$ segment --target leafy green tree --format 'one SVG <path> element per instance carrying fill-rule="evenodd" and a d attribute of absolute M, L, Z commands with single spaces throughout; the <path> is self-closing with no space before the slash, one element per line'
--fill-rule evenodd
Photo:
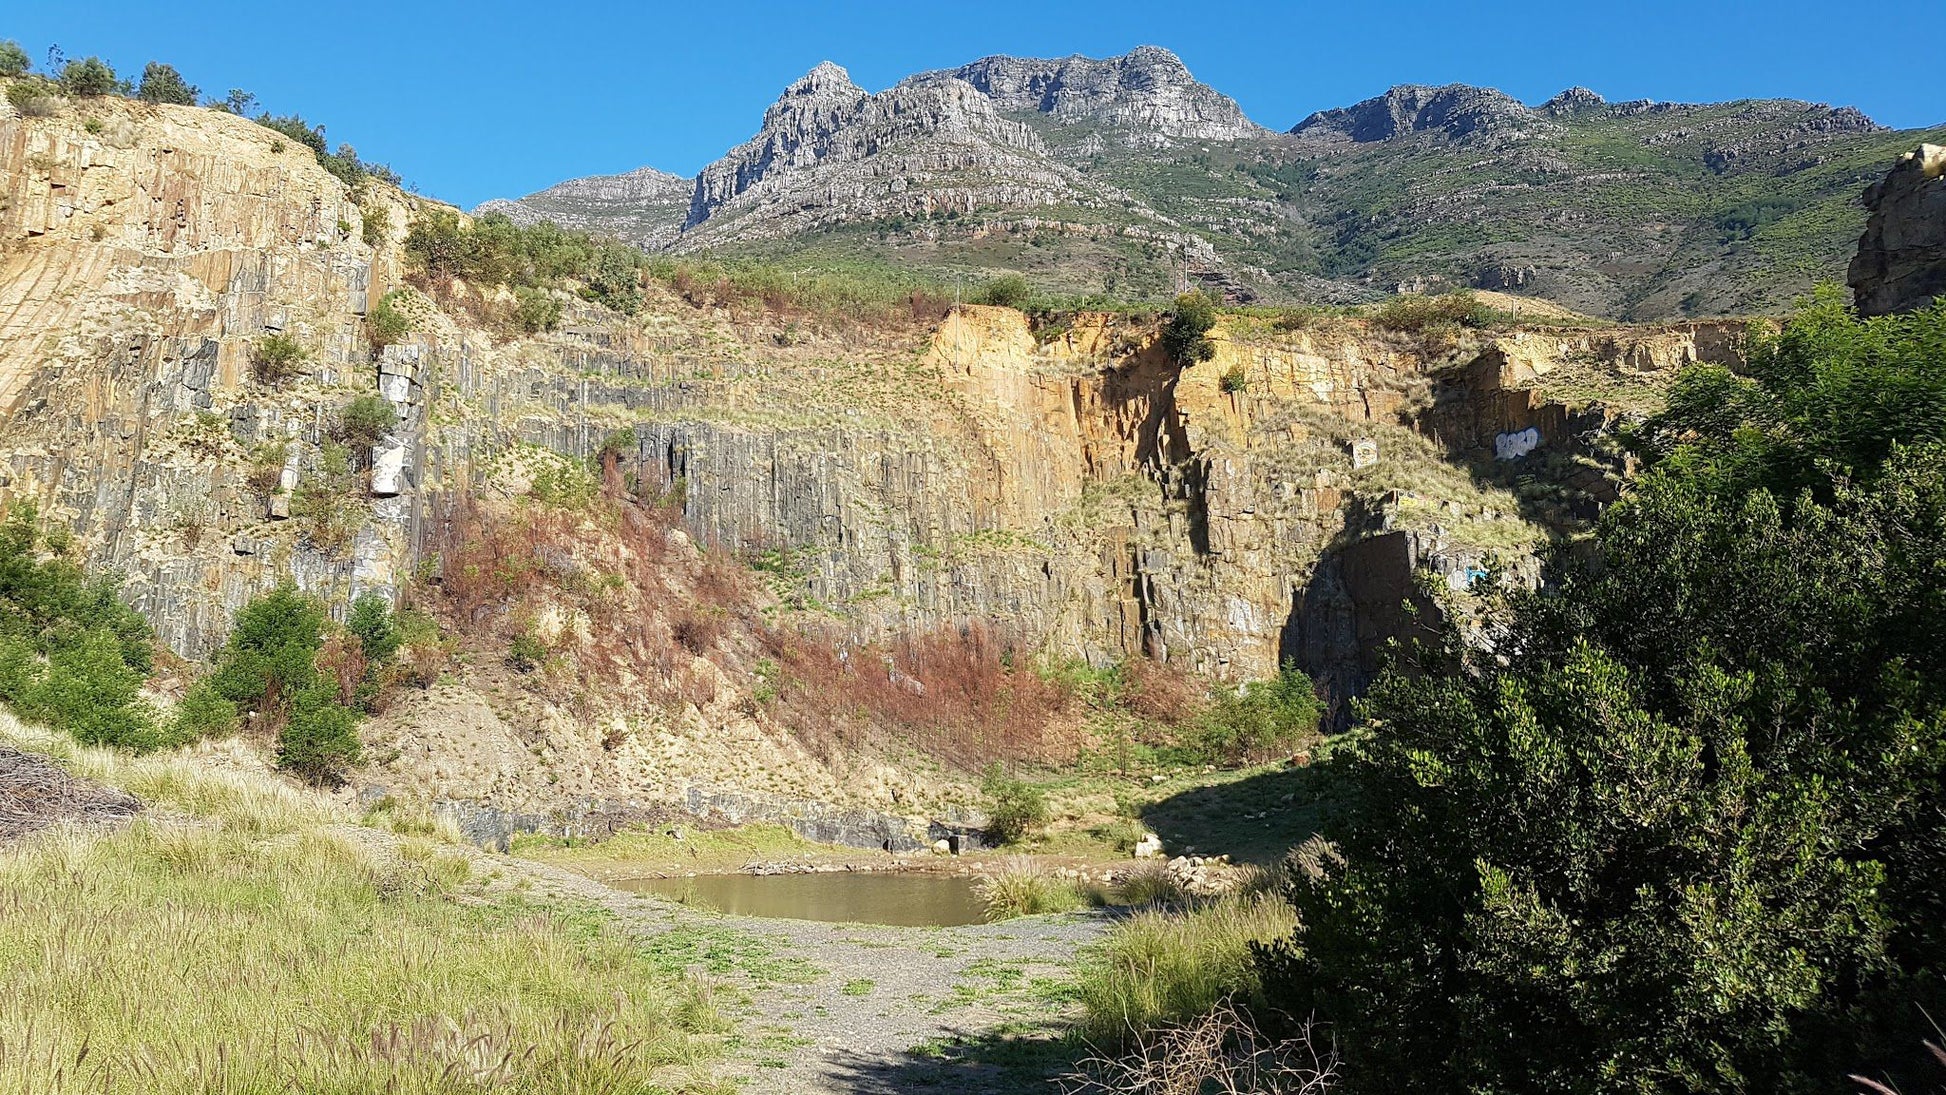
<path fill-rule="evenodd" d="M 28 72 L 32 66 L 29 56 L 15 40 L 0 40 L 0 77 L 12 78 L 21 76 Z"/>
<path fill-rule="evenodd" d="M 1332 1022 L 1359 1091 L 1824 1091 L 1848 1071 L 1894 1072 L 1924 1031 L 1922 1005 L 1938 1014 L 1946 949 L 1946 553 L 1946 419 L 1932 413 L 1946 351 L 1946 308 L 1883 322 L 1857 320 L 1825 295 L 1755 355 L 1752 380 L 1693 372 L 1649 435 L 1656 464 L 1630 497 L 1603 515 L 1592 549 L 1554 559 L 1546 591 L 1518 597 L 1491 654 L 1472 654 L 1463 673 L 1386 676 L 1367 698 L 1368 735 L 1336 762 L 1325 849 L 1306 856 L 1288 889 L 1302 928 L 1260 956 L 1267 995 L 1280 1009 Z M 1916 412 L 1903 418 L 1875 392 L 1900 392 Z"/>
<path fill-rule="evenodd" d="M 1292 663 L 1286 663 L 1276 678 L 1246 683 L 1240 691 L 1219 693 L 1191 729 L 1190 743 L 1202 762 L 1233 765 L 1263 762 L 1291 752 L 1316 735 L 1322 711 L 1311 680 Z"/>
<path fill-rule="evenodd" d="M 536 333 L 553 330 L 559 326 L 563 311 L 561 301 L 546 291 L 523 286 L 516 289 L 516 303 L 514 313 L 514 323 L 519 329 L 527 333 Z"/>
<path fill-rule="evenodd" d="M 121 93 L 123 86 L 113 68 L 100 58 L 91 56 L 78 60 L 66 62 L 59 71 L 58 82 L 63 93 L 73 97 L 97 97 Z"/>
<path fill-rule="evenodd" d="M 116 638 L 106 630 L 93 630 L 71 643 L 62 645 L 49 656 L 46 668 L 22 693 L 17 704 L 25 718 L 65 730 L 85 744 L 105 745 L 145 752 L 165 744 L 153 712 L 139 697 L 145 675 L 127 666 Z"/>
<path fill-rule="evenodd" d="M 1200 290 L 1179 295 L 1174 302 L 1174 310 L 1162 333 L 1161 342 L 1166 353 L 1179 364 L 1188 365 L 1210 360 L 1215 354 L 1214 343 L 1206 336 L 1215 326 L 1217 315 L 1215 301 Z"/>
<path fill-rule="evenodd" d="M 181 105 L 196 105 L 200 90 L 187 83 L 173 66 L 160 62 L 151 61 L 145 67 L 136 97 L 146 102 Z"/>

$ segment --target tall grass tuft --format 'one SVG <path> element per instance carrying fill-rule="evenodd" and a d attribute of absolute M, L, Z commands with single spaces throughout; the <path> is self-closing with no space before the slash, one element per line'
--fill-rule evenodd
<path fill-rule="evenodd" d="M 1292 931 L 1295 921 L 1287 904 L 1269 893 L 1228 896 L 1178 912 L 1142 911 L 1122 922 L 1079 971 L 1080 995 L 1085 1011 L 1081 1030 L 1092 1042 L 1115 1043 L 1162 1024 L 1190 1022 L 1227 998 L 1249 998 L 1259 986 L 1248 945 L 1280 938 Z"/>
<path fill-rule="evenodd" d="M 1074 882 L 1058 877 L 1028 857 L 1010 857 L 997 873 L 981 880 L 978 890 L 989 920 L 996 921 L 1015 917 L 1072 911 L 1087 904 L 1087 897 Z"/>

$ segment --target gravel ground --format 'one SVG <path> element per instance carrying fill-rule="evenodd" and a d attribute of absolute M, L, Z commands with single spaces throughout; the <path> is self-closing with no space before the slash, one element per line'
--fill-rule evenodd
<path fill-rule="evenodd" d="M 1115 914 L 1102 910 L 959 927 L 916 928 L 729 916 L 692 909 L 663 899 L 617 891 L 567 871 L 522 862 L 521 869 L 545 879 L 547 891 L 597 902 L 614 911 L 653 953 L 708 973 L 726 988 L 725 1010 L 735 1022 L 735 1043 L 721 1070 L 751 1094 L 900 1093 L 925 1089 L 974 1094 L 1048 1090 L 1070 1062 L 1057 1035 L 1063 1020 L 1074 1013 L 1073 964 L 1079 950 L 1104 935 Z"/>

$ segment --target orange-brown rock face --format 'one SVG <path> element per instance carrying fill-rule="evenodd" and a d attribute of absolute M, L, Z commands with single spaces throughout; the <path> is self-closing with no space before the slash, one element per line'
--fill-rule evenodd
<path fill-rule="evenodd" d="M 0 114 L 0 240 L 0 499 L 32 498 L 81 535 L 93 562 L 125 570 L 129 592 L 178 651 L 204 653 L 250 594 L 282 579 L 336 595 L 395 589 L 421 557 L 442 494 L 500 490 L 508 458 L 534 448 L 579 458 L 624 435 L 628 469 L 681 488 L 684 523 L 700 541 L 761 554 L 774 589 L 870 635 L 978 619 L 1049 655 L 1102 661 L 1144 652 L 1234 680 L 1263 676 L 1296 657 L 1341 696 L 1367 675 L 1382 619 L 1427 574 L 1455 588 L 1488 562 L 1524 559 L 1553 515 L 1494 469 L 1518 464 L 1543 481 L 1577 473 L 1578 433 L 1633 408 L 1685 361 L 1735 359 L 1736 331 L 1726 326 L 1402 336 L 1344 318 L 1288 329 L 1239 315 L 1218 327 L 1214 359 L 1182 367 L 1156 346 L 1157 322 L 1087 312 L 1045 331 L 1007 308 L 963 307 L 933 331 L 838 324 L 795 334 L 783 321 L 699 310 L 653 290 L 646 314 L 631 320 L 571 301 L 562 331 L 508 341 L 408 290 L 394 301 L 414 317 L 405 342 L 375 353 L 363 315 L 401 284 L 401 239 L 413 202 L 377 186 L 359 198 L 274 133 L 228 114 L 112 101 L 71 104 L 49 119 Z M 387 398 L 399 423 L 334 504 L 330 424 L 339 406 L 359 393 Z M 290 336 L 306 354 L 296 377 L 263 380 L 251 361 L 269 334 Z M 366 245 L 363 210 L 383 206 L 390 230 Z"/>

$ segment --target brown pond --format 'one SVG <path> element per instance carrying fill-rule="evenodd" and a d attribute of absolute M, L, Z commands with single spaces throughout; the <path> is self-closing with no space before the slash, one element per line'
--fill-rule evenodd
<path fill-rule="evenodd" d="M 869 872 L 825 872 L 769 875 L 731 874 L 673 878 L 620 879 L 607 884 L 621 890 L 653 894 L 735 915 L 834 922 L 916 926 L 958 926 L 985 922 L 984 909 L 971 878 L 930 873 Z"/>

